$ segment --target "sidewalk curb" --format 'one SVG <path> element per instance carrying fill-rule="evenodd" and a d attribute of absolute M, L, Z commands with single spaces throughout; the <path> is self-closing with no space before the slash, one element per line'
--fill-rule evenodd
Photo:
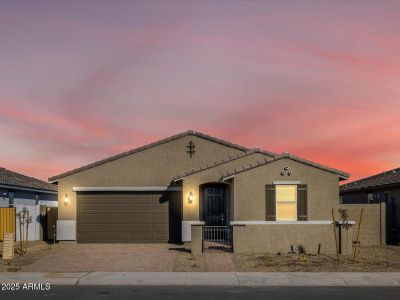
<path fill-rule="evenodd" d="M 52 285 L 59 285 L 94 286 L 98 285 L 129 286 L 239 286 L 263 287 L 270 286 L 396 286 L 400 287 L 400 272 L 361 273 L 341 272 L 312 273 L 310 272 L 269 272 L 265 273 L 227 272 L 194 272 L 190 273 L 180 272 L 100 272 L 78 273 L 48 273 L 24 272 L 12 273 L 9 272 L 5 273 L 0 273 L 0 283 L 49 283 Z"/>

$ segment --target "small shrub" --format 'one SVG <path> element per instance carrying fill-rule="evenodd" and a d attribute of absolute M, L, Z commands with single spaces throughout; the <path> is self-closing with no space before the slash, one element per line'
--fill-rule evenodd
<path fill-rule="evenodd" d="M 306 255 L 306 251 L 304 246 L 300 244 L 300 245 L 297 246 L 297 251 L 299 255 Z"/>

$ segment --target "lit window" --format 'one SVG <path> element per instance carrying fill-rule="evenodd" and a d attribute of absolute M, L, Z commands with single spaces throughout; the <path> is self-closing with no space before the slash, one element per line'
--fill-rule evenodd
<path fill-rule="evenodd" d="M 276 185 L 276 221 L 297 221 L 297 185 Z"/>

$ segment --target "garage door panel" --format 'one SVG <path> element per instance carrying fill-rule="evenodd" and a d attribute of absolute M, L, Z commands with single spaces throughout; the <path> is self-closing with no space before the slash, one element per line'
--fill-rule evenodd
<path fill-rule="evenodd" d="M 128 193 L 126 196 L 127 199 L 130 200 L 143 200 L 154 199 L 158 199 L 162 196 L 160 194 L 144 193 L 138 194 L 140 193 Z"/>
<path fill-rule="evenodd" d="M 153 235 L 151 235 L 144 233 L 130 233 L 127 238 L 131 241 L 137 243 L 147 243 L 156 242 L 154 239 Z M 165 242 L 164 240 L 163 242 Z"/>
<path fill-rule="evenodd" d="M 129 203 L 127 206 L 127 210 L 132 211 L 139 211 L 148 210 L 152 210 L 153 206 L 153 204 L 151 203 Z M 130 200 L 133 201 L 135 200 Z"/>
<path fill-rule="evenodd" d="M 126 212 L 122 213 L 111 212 L 109 213 L 104 213 L 102 219 L 106 221 L 109 220 L 115 221 L 122 220 L 127 221 L 129 218 L 129 216 Z"/>
<path fill-rule="evenodd" d="M 84 232 L 125 232 L 126 230 L 127 225 L 125 224 L 102 224 L 94 223 L 92 224 L 81 224 L 80 229 Z"/>
<path fill-rule="evenodd" d="M 105 243 L 112 242 L 165 242 L 169 240 L 169 202 L 165 200 L 165 194 L 162 198 L 160 194 L 144 193 L 103 193 L 86 195 L 88 194 L 78 193 L 78 235 L 78 242 L 101 242 Z"/>
<path fill-rule="evenodd" d="M 147 224 L 143 223 L 145 224 L 127 224 L 127 231 L 132 232 L 146 232 L 151 233 L 153 231 L 153 227 L 152 224 Z"/>
<path fill-rule="evenodd" d="M 104 204 L 104 209 L 105 209 L 109 211 L 119 210 L 122 211 L 126 211 L 128 207 L 128 204 L 126 203 L 111 203 L 113 204 L 107 203 L 109 204 Z"/>
<path fill-rule="evenodd" d="M 95 232 L 89 232 L 87 233 L 81 233 L 80 237 L 82 241 L 87 242 L 95 242 L 99 243 L 112 242 L 121 242 L 128 241 L 128 234 L 125 232 L 115 232 L 107 233 L 101 232 L 103 233 Z"/>
<path fill-rule="evenodd" d="M 96 200 L 92 202 L 94 203 L 89 203 L 87 202 L 81 203 L 80 208 L 82 211 L 93 210 L 98 211 L 103 209 L 105 204 L 98 203 Z"/>
<path fill-rule="evenodd" d="M 153 219 L 154 217 L 155 222 L 168 222 L 169 218 L 167 214 L 165 213 L 160 213 L 158 212 L 153 214 Z"/>
<path fill-rule="evenodd" d="M 80 214 L 80 218 L 85 220 L 103 220 L 105 218 L 102 213 L 93 212 L 87 213 L 85 212 Z"/>
<path fill-rule="evenodd" d="M 90 212 L 80 213 L 80 218 L 85 221 L 94 220 L 107 222 L 109 220 L 113 221 L 124 220 L 125 223 L 128 219 L 129 221 L 129 216 L 125 212 L 120 214 L 116 213 L 102 213 Z"/>
<path fill-rule="evenodd" d="M 155 210 L 158 211 L 163 212 L 168 211 L 168 205 L 167 203 L 163 203 L 161 204 L 156 204 L 155 206 Z"/>

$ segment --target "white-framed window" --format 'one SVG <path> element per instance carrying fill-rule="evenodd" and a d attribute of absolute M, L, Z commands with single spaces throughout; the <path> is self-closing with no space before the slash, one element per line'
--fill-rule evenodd
<path fill-rule="evenodd" d="M 276 185 L 276 221 L 297 221 L 297 185 Z"/>

